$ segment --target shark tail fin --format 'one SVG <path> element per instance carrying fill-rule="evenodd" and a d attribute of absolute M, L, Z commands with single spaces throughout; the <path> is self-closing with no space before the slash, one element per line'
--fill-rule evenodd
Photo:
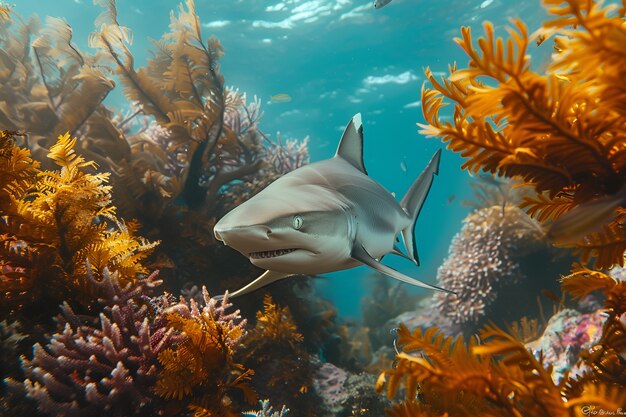
<path fill-rule="evenodd" d="M 425 200 L 430 190 L 435 174 L 438 174 L 441 151 L 440 148 L 433 156 L 429 163 L 420 175 L 411 186 L 402 200 L 400 204 L 411 220 L 410 225 L 401 232 L 403 239 L 409 258 L 417 265 L 419 265 L 419 259 L 415 242 L 415 238 L 414 234 L 415 224 Z"/>

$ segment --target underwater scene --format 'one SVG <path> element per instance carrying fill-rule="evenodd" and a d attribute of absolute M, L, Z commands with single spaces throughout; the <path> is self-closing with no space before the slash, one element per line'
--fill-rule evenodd
<path fill-rule="evenodd" d="M 0 416 L 389 417 L 519 417 L 626 416 L 626 0 L 57 0 L 18 0 L 0 5 Z"/>

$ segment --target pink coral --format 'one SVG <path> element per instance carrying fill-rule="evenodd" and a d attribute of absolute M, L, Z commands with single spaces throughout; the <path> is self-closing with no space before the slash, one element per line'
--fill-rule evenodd
<path fill-rule="evenodd" d="M 527 347 L 537 355 L 541 352 L 544 362 L 553 366 L 552 378 L 557 384 L 563 377 L 566 371 L 573 375 L 580 374 L 584 369 L 572 368 L 578 361 L 578 357 L 580 352 L 590 347 L 597 342 L 601 334 L 602 325 L 605 320 L 605 316 L 600 309 L 592 313 L 582 313 L 571 309 L 564 309 L 550 319 L 546 328 L 541 337 L 527 344 Z"/>

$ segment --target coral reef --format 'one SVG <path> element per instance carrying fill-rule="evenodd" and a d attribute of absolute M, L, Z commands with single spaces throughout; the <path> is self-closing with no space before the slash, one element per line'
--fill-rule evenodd
<path fill-rule="evenodd" d="M 0 155 L 1 203 L 4 221 L 0 222 L 0 264 L 1 268 L 0 289 L 5 294 L 0 305 L 5 310 L 19 310 L 28 304 L 31 314 L 63 300 L 76 300 L 89 307 L 92 299 L 98 296 L 88 274 L 100 277 L 106 268 L 115 273 L 122 284 L 133 283 L 139 275 L 149 272 L 142 262 L 156 245 L 134 235 L 136 227 L 133 223 L 124 223 L 115 216 L 115 209 L 111 204 L 110 186 L 106 185 L 108 174 L 91 174 L 84 172 L 95 165 L 76 154 L 74 148 L 76 140 L 67 134 L 60 136 L 57 144 L 51 147 L 48 156 L 60 169 L 52 171 L 41 171 L 37 162 L 33 161 L 28 150 L 16 146 L 10 133 L 3 132 Z"/>
<path fill-rule="evenodd" d="M 423 113 L 427 123 L 420 125 L 424 134 L 442 138 L 449 148 L 467 159 L 463 167 L 473 172 L 484 171 L 506 177 L 517 177 L 535 188 L 537 194 L 523 203 L 529 214 L 541 222 L 554 221 L 547 234 L 556 244 L 576 248 L 585 263 L 593 257 L 595 267 L 604 268 L 617 264 L 623 265 L 626 239 L 622 225 L 624 217 L 625 154 L 626 92 L 624 85 L 626 62 L 623 47 L 626 30 L 623 24 L 626 9 L 587 0 L 544 0 L 551 18 L 536 35 L 541 42 L 555 33 L 555 52 L 545 74 L 532 71 L 528 47 L 531 39 L 523 22 L 516 19 L 507 39 L 496 37 L 492 24 L 485 23 L 485 35 L 475 47 L 469 27 L 462 28 L 462 38 L 456 40 L 471 60 L 466 68 L 450 67 L 450 76 L 438 82 L 430 70 L 425 73 L 433 87 L 422 90 Z M 440 118 L 439 113 L 448 100 L 454 104 L 453 118 L 450 122 Z"/>
<path fill-rule="evenodd" d="M 159 373 L 155 390 L 162 397 L 168 400 L 177 400 L 180 412 L 186 408 L 196 416 L 233 416 L 240 415 L 231 408 L 232 400 L 229 396 L 233 390 L 240 390 L 248 403 L 256 402 L 256 395 L 247 384 L 254 372 L 234 360 L 235 349 L 241 338 L 245 336 L 246 321 L 241 319 L 238 310 L 226 312 L 231 306 L 226 295 L 221 302 L 211 299 L 206 289 L 203 288 L 203 306 L 200 308 L 193 298 L 187 303 L 183 298 L 177 305 L 167 308 L 164 313 L 168 329 L 174 330 L 182 336 L 173 348 L 167 348 L 158 353 L 158 360 L 163 368 Z"/>
<path fill-rule="evenodd" d="M 289 308 L 276 305 L 270 295 L 266 295 L 264 299 L 264 310 L 257 312 L 257 321 L 255 326 L 242 341 L 241 354 L 241 362 L 247 367 L 255 370 L 255 377 L 251 384 L 262 397 L 270 398 L 285 405 L 292 410 L 290 415 L 296 416 L 307 416 L 315 407 L 315 396 L 311 389 L 312 383 L 313 367 L 310 360 L 310 354 L 303 349 L 303 338 L 293 321 Z"/>
<path fill-rule="evenodd" d="M 117 273 L 110 273 L 105 269 L 98 285 L 105 289 L 106 296 L 102 298 L 104 308 L 98 319 L 77 315 L 66 302 L 62 307 L 61 316 L 57 318 L 60 330 L 52 336 L 48 345 L 34 344 L 32 360 L 22 356 L 22 365 L 26 378 L 21 386 L 25 394 L 37 402 L 39 412 L 54 415 L 74 416 L 100 413 L 104 410 L 108 415 L 119 416 L 153 414 L 163 409 L 163 404 L 152 391 L 157 375 L 157 355 L 172 341 L 173 331 L 166 328 L 164 320 L 152 319 L 149 306 L 141 302 L 141 293 L 159 283 L 156 273 L 144 278 L 138 287 L 122 286 Z M 15 391 L 20 383 L 14 380 L 7 380 Z"/>
<path fill-rule="evenodd" d="M 533 265 L 533 259 L 551 254 L 542 239 L 543 234 L 538 224 L 517 207 L 509 205 L 503 206 L 498 205 L 478 210 L 466 217 L 462 229 L 454 238 L 450 246 L 448 257 L 440 267 L 437 276 L 439 285 L 455 293 L 434 293 L 433 300 L 439 323 L 470 334 L 487 321 L 496 319 L 501 323 L 513 321 L 528 313 L 529 307 L 535 305 L 534 287 L 549 287 L 544 278 L 552 279 L 552 268 L 546 268 L 542 271 L 528 271 L 526 265 Z"/>
<path fill-rule="evenodd" d="M 313 376 L 314 380 L 313 387 L 321 399 L 316 408 L 317 415 L 324 416 L 376 416 L 383 415 L 385 408 L 389 405 L 387 401 L 376 394 L 374 388 L 375 376 L 365 373 L 354 373 L 348 372 L 329 363 L 315 363 L 316 370 Z"/>
<path fill-rule="evenodd" d="M 3 320 L 0 324 L 0 368 L 2 372 L 0 376 L 3 379 L 8 376 L 15 373 L 16 367 L 18 367 L 18 357 L 19 346 L 28 336 L 25 334 L 20 332 L 21 326 L 20 322 L 7 322 L 7 320 Z"/>
<path fill-rule="evenodd" d="M 568 374 L 575 377 L 584 370 L 576 367 L 580 353 L 594 345 L 598 340 L 604 319 L 604 313 L 600 311 L 582 314 L 574 309 L 564 309 L 550 319 L 541 337 L 525 345 L 538 357 L 542 357 L 544 362 L 552 365 L 552 378 L 557 384 Z"/>
<path fill-rule="evenodd" d="M 287 417 L 289 410 L 283 406 L 281 410 L 274 412 L 268 400 L 260 400 L 261 410 L 257 411 L 249 411 L 242 414 L 246 417 Z"/>

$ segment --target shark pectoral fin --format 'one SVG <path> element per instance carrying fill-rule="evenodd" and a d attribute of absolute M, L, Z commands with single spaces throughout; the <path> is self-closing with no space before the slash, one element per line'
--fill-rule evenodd
<path fill-rule="evenodd" d="M 229 294 L 229 298 L 237 297 L 254 291 L 281 279 L 286 278 L 294 274 L 283 273 L 271 271 L 268 270 L 256 279 L 250 283 L 238 290 L 234 292 Z M 223 298 L 223 296 L 213 297 L 217 299 Z"/>
<path fill-rule="evenodd" d="M 361 246 L 355 246 L 351 254 L 352 258 L 388 276 L 412 285 L 434 290 L 450 293 L 454 293 L 454 292 L 435 286 L 425 283 L 407 276 L 396 270 L 377 261 Z"/>

